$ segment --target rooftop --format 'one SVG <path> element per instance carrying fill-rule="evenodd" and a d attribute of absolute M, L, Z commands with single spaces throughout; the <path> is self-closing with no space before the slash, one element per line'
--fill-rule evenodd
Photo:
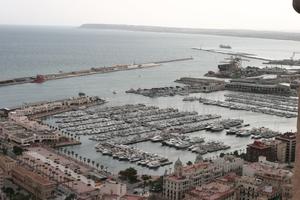
<path fill-rule="evenodd" d="M 3 162 L 8 163 L 12 163 L 17 162 L 15 160 L 7 156 L 1 155 L 0 156 L 0 161 Z"/>
<path fill-rule="evenodd" d="M 266 164 L 267 163 L 254 162 L 256 163 L 250 163 L 246 165 L 249 169 L 250 168 L 256 172 L 256 174 L 269 175 L 280 177 L 285 177 L 285 176 L 289 177 L 293 175 L 292 174 L 290 171 L 283 169 L 282 168 Z"/>
<path fill-rule="evenodd" d="M 17 173 L 30 178 L 31 180 L 32 181 L 41 185 L 47 186 L 52 185 L 56 184 L 54 183 L 56 182 L 51 181 L 44 177 L 38 174 L 28 170 L 26 168 L 19 166 L 15 166 L 17 167 L 13 168 L 13 171 L 17 172 Z"/>
<path fill-rule="evenodd" d="M 217 200 L 225 197 L 229 195 L 234 193 L 235 190 L 231 187 L 231 186 L 216 182 L 211 182 L 211 183 L 204 185 L 200 186 L 202 187 L 197 187 L 189 193 L 190 195 L 202 200 Z"/>
<path fill-rule="evenodd" d="M 292 140 L 296 140 L 296 133 L 292 132 L 287 132 L 283 134 L 276 137 L 276 139 L 283 139 Z"/>
<path fill-rule="evenodd" d="M 261 141 L 255 141 L 251 144 L 250 144 L 246 146 L 250 147 L 258 149 L 267 149 L 271 147 L 265 143 Z"/>

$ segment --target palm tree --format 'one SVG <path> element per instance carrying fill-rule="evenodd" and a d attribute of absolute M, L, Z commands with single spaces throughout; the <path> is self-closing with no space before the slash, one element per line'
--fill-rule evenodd
<path fill-rule="evenodd" d="M 96 163 L 96 167 L 99 171 L 99 163 Z"/>
<path fill-rule="evenodd" d="M 95 162 L 96 161 L 92 160 L 92 164 L 94 167 Z"/>
<path fill-rule="evenodd" d="M 78 155 L 76 152 L 75 157 L 77 160 Z"/>
<path fill-rule="evenodd" d="M 82 156 L 79 156 L 79 160 L 82 161 Z"/>

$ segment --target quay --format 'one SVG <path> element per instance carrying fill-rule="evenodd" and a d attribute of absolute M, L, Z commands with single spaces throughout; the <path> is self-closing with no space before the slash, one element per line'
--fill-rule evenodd
<path fill-rule="evenodd" d="M 174 82 L 183 84 L 186 86 L 177 86 L 161 87 L 157 87 L 149 89 L 140 89 L 142 88 L 134 89 L 132 88 L 126 91 L 126 93 L 129 93 L 141 95 L 152 98 L 159 97 L 173 96 L 178 95 L 185 96 L 191 93 L 208 93 L 217 91 L 224 90 L 226 85 L 225 81 L 215 79 L 201 78 L 181 77 L 181 78 L 174 81 Z"/>
<path fill-rule="evenodd" d="M 71 78 L 75 77 L 92 75 L 97 74 L 110 73 L 119 71 L 134 70 L 142 69 L 160 66 L 161 64 L 173 62 L 177 62 L 190 60 L 194 59 L 191 57 L 186 58 L 171 59 L 169 60 L 156 61 L 152 63 L 132 64 L 125 64 L 115 65 L 108 67 L 93 67 L 89 69 L 68 72 L 49 74 L 26 77 L 23 77 L 0 81 L 0 87 L 13 85 L 29 83 L 41 83 L 45 81 L 47 81 L 59 79 Z"/>

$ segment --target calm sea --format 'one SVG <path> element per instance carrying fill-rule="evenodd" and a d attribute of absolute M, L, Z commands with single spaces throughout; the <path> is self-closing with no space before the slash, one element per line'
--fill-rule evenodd
<path fill-rule="evenodd" d="M 24 76 L 82 69 L 119 64 L 140 63 L 193 56 L 194 60 L 164 64 L 159 67 L 140 70 L 119 72 L 51 81 L 40 84 L 28 84 L 5 87 L 0 88 L 0 107 L 8 107 L 41 100 L 58 99 L 76 95 L 80 92 L 84 92 L 89 95 L 97 95 L 108 100 L 110 105 L 120 105 L 128 103 L 143 103 L 163 107 L 173 107 L 183 110 L 196 111 L 200 113 L 222 114 L 224 118 L 242 118 L 253 127 L 265 126 L 280 131 L 296 130 L 296 120 L 243 111 L 237 111 L 211 106 L 204 106 L 198 103 L 183 102 L 181 96 L 157 98 L 152 99 L 131 94 L 125 94 L 125 91 L 131 88 L 138 88 L 174 85 L 174 80 L 183 76 L 200 77 L 209 70 L 216 70 L 218 63 L 228 56 L 192 50 L 191 47 L 199 47 L 211 49 L 216 49 L 221 44 L 228 44 L 233 47 L 233 51 L 251 53 L 261 57 L 276 59 L 289 58 L 294 51 L 300 52 L 300 42 L 278 40 L 202 35 L 121 31 L 115 30 L 93 30 L 68 27 L 34 27 L 0 26 L 0 80 Z M 95 152 L 93 147 L 95 143 L 83 137 L 83 145 L 70 148 L 82 155 L 90 158 L 108 167 L 115 172 L 131 165 L 138 169 L 140 173 L 163 174 L 164 168 L 154 171 L 145 169 L 129 163 L 117 161 Z M 150 142 L 136 145 L 146 151 L 158 153 L 174 161 L 179 157 L 185 162 L 195 159 L 195 154 L 175 150 L 155 144 L 156 149 Z M 245 147 L 251 140 L 247 138 L 237 138 L 220 133 L 210 133 L 202 131 L 191 134 L 205 137 L 209 140 L 221 140 L 232 147 L 231 151 Z M 225 92 L 218 92 L 211 94 L 198 94 L 198 95 L 221 100 Z M 243 61 L 244 66 L 250 65 L 263 66 L 260 60 Z M 209 158 L 217 154 L 208 154 Z M 112 94 L 114 90 L 118 94 Z"/>

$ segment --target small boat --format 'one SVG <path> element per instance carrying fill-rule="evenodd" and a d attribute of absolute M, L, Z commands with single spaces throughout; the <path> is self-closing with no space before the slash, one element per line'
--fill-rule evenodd
<path fill-rule="evenodd" d="M 237 133 L 236 134 L 237 137 L 249 137 L 251 134 L 252 133 L 248 130 L 242 130 L 244 131 L 240 131 Z"/>
<path fill-rule="evenodd" d="M 157 135 L 158 136 L 155 136 L 149 140 L 153 141 L 151 142 L 159 142 L 163 141 L 163 138 L 161 136 Z"/>
<path fill-rule="evenodd" d="M 112 152 L 106 149 L 105 148 L 102 152 L 103 155 L 112 155 Z"/>
<path fill-rule="evenodd" d="M 261 139 L 263 137 L 260 135 L 254 135 L 250 138 L 253 139 Z"/>
<path fill-rule="evenodd" d="M 174 148 L 181 149 L 185 149 L 191 146 L 191 144 L 187 142 L 179 142 L 174 145 L 176 147 Z"/>
<path fill-rule="evenodd" d="M 82 92 L 80 92 L 77 94 L 81 97 L 85 96 L 86 94 Z"/>
<path fill-rule="evenodd" d="M 205 130 L 208 130 L 206 131 L 211 130 L 212 126 L 213 125 L 207 125 L 205 128 Z"/>
<path fill-rule="evenodd" d="M 223 130 L 224 130 L 224 126 L 222 125 L 216 125 L 212 127 L 211 130 L 213 132 L 219 132 Z"/>
<path fill-rule="evenodd" d="M 162 164 L 158 161 L 154 161 L 147 163 L 147 167 L 149 167 L 151 169 L 155 169 L 160 167 L 161 165 Z"/>
<path fill-rule="evenodd" d="M 227 133 L 225 134 L 230 135 L 235 135 L 238 131 L 239 130 L 235 128 L 231 128 L 225 132 Z"/>

